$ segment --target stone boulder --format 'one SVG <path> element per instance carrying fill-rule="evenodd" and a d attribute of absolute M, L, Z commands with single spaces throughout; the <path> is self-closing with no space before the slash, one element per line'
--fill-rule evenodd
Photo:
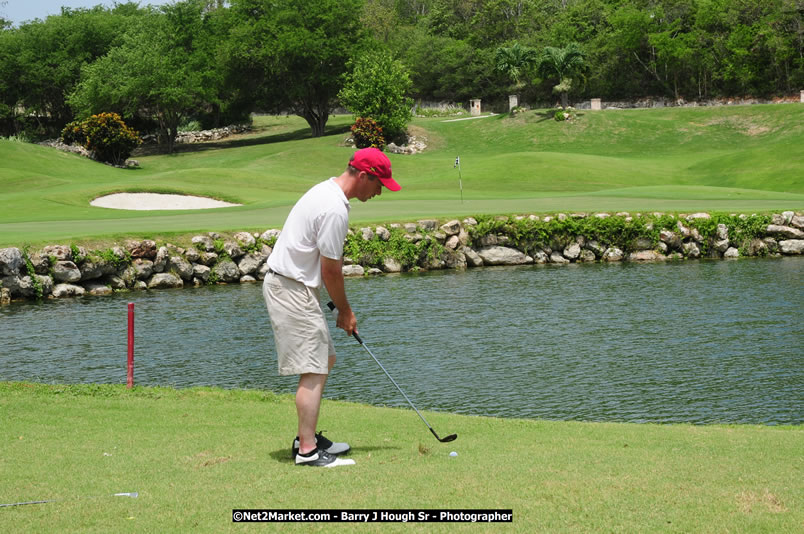
<path fill-rule="evenodd" d="M 364 227 L 360 229 L 362 239 L 366 241 L 369 241 L 373 239 L 375 235 L 374 231 L 369 227 Z"/>
<path fill-rule="evenodd" d="M 49 274 L 51 265 L 49 257 L 44 255 L 40 253 L 34 253 L 29 256 L 29 259 L 34 268 L 34 273 L 44 275 Z"/>
<path fill-rule="evenodd" d="M 223 245 L 223 249 L 233 260 L 242 257 L 246 253 L 239 244 L 231 240 L 226 240 Z"/>
<path fill-rule="evenodd" d="M 90 295 L 97 296 L 107 296 L 112 294 L 113 292 L 112 288 L 105 284 L 96 281 L 92 281 L 87 283 L 83 284 L 84 288 Z"/>
<path fill-rule="evenodd" d="M 344 265 L 342 268 L 343 275 L 346 277 L 353 277 L 362 276 L 366 273 L 363 267 L 359 265 Z"/>
<path fill-rule="evenodd" d="M 64 283 L 56 285 L 53 289 L 52 296 L 56 298 L 62 298 L 71 297 L 84 296 L 86 291 L 83 287 L 76 285 Z"/>
<path fill-rule="evenodd" d="M 596 262 L 596 257 L 594 253 L 592 251 L 585 249 L 581 251 L 580 259 L 579 257 L 578 261 L 586 263 Z"/>
<path fill-rule="evenodd" d="M 142 241 L 130 241 L 126 243 L 126 247 L 132 259 L 144 259 L 153 260 L 156 256 L 157 252 L 156 243 L 152 240 L 144 240 Z"/>
<path fill-rule="evenodd" d="M 137 279 L 142 280 L 148 279 L 154 272 L 153 267 L 153 263 L 151 260 L 139 258 L 132 261 L 131 267 L 133 270 L 134 277 Z"/>
<path fill-rule="evenodd" d="M 36 292 L 32 278 L 29 276 L 21 276 L 15 275 L 2 278 L 0 278 L 0 282 L 4 288 L 9 290 L 11 298 L 23 298 L 28 299 L 36 297 Z"/>
<path fill-rule="evenodd" d="M 581 254 L 581 246 L 577 243 L 573 243 L 564 249 L 563 254 L 564 257 L 570 260 L 575 260 L 579 258 Z"/>
<path fill-rule="evenodd" d="M 804 231 L 798 229 L 791 226 L 769 225 L 766 230 L 767 234 L 779 237 L 796 240 L 804 239 Z"/>
<path fill-rule="evenodd" d="M 602 260 L 608 262 L 619 262 L 623 260 L 624 256 L 624 252 L 617 247 L 608 247 L 602 256 Z"/>
<path fill-rule="evenodd" d="M 628 261 L 663 261 L 667 259 L 665 255 L 653 250 L 640 250 L 632 253 L 628 255 Z"/>
<path fill-rule="evenodd" d="M 246 232 L 236 232 L 233 237 L 238 242 L 240 246 L 247 249 L 256 245 L 256 240 L 254 236 L 250 233 Z"/>
<path fill-rule="evenodd" d="M 680 238 L 676 233 L 669 230 L 661 230 L 659 235 L 660 241 L 664 243 L 671 249 L 676 250 L 681 250 L 682 242 Z"/>
<path fill-rule="evenodd" d="M 402 271 L 402 265 L 400 261 L 394 258 L 390 257 L 385 257 L 382 263 L 382 271 L 389 273 L 397 273 Z"/>
<path fill-rule="evenodd" d="M 161 246 L 158 250 L 153 263 L 153 271 L 156 273 L 160 273 L 164 271 L 167 265 L 169 257 L 169 252 L 166 246 Z"/>
<path fill-rule="evenodd" d="M 264 280 L 270 268 L 267 262 L 266 260 L 266 262 L 262 264 L 259 268 L 257 272 L 257 278 L 260 280 Z"/>
<path fill-rule="evenodd" d="M 215 248 L 214 242 L 212 238 L 206 235 L 197 235 L 192 238 L 192 242 L 196 249 L 206 252 L 214 252 Z"/>
<path fill-rule="evenodd" d="M 438 226 L 438 221 L 431 219 L 425 219 L 417 221 L 417 222 L 420 229 L 424 231 L 435 231 Z"/>
<path fill-rule="evenodd" d="M 451 236 L 458 235 L 462 228 L 460 222 L 457 220 L 452 220 L 440 226 L 440 230 L 446 234 L 447 236 Z"/>
<path fill-rule="evenodd" d="M 264 232 L 260 237 L 261 240 L 268 242 L 278 238 L 281 233 L 281 230 L 275 229 L 269 229 Z"/>
<path fill-rule="evenodd" d="M 71 283 L 80 281 L 82 276 L 81 272 L 77 266 L 71 261 L 59 261 L 54 265 L 53 272 L 54 279 L 56 282 Z"/>
<path fill-rule="evenodd" d="M 559 251 L 555 251 L 550 254 L 549 259 L 550 263 L 563 264 L 567 264 L 571 261 L 565 257 Z"/>
<path fill-rule="evenodd" d="M 533 259 L 522 252 L 514 248 L 498 246 L 491 246 L 478 249 L 478 254 L 482 259 L 485 265 L 517 265 L 533 263 Z"/>
<path fill-rule="evenodd" d="M 170 256 L 165 270 L 178 274 L 184 281 L 190 281 L 193 276 L 193 265 L 181 255 L 173 255 L 175 256 Z"/>
<path fill-rule="evenodd" d="M 267 256 L 260 253 L 249 253 L 240 260 L 238 264 L 238 269 L 243 276 L 255 274 L 259 268 L 266 260 Z"/>
<path fill-rule="evenodd" d="M 20 249 L 15 247 L 0 249 L 0 276 L 10 276 L 18 274 L 24 263 Z"/>
<path fill-rule="evenodd" d="M 385 241 L 389 241 L 391 236 L 391 235 L 390 231 L 386 228 L 382 226 L 378 226 L 375 230 L 375 234 L 380 240 Z"/>
<path fill-rule="evenodd" d="M 46 256 L 52 257 L 57 261 L 70 261 L 74 260 L 71 247 L 63 245 L 51 245 L 43 248 L 41 253 Z"/>
<path fill-rule="evenodd" d="M 469 247 L 463 247 L 462 251 L 465 256 L 467 261 L 467 265 L 473 267 L 479 267 L 484 264 L 483 260 L 479 254 L 475 251 Z"/>
<path fill-rule="evenodd" d="M 89 257 L 81 264 L 80 268 L 81 280 L 92 280 L 100 278 L 106 275 L 110 275 L 116 273 L 116 267 L 112 263 L 105 259 L 96 257 Z"/>
<path fill-rule="evenodd" d="M 179 288 L 183 287 L 183 282 L 181 278 L 171 273 L 157 273 L 150 278 L 147 284 L 148 289 L 156 289 Z"/>
<path fill-rule="evenodd" d="M 193 268 L 194 273 L 194 277 L 204 283 L 208 281 L 210 276 L 211 270 L 208 266 L 196 264 Z"/>
<path fill-rule="evenodd" d="M 804 240 L 798 239 L 792 239 L 788 240 L 782 240 L 778 242 L 779 248 L 782 254 L 791 255 L 799 255 L 804 253 Z"/>
<path fill-rule="evenodd" d="M 216 276 L 218 281 L 229 283 L 239 281 L 241 275 L 238 266 L 231 260 L 223 260 L 216 264 L 212 269 L 212 273 Z"/>
<path fill-rule="evenodd" d="M 702 255 L 700 249 L 696 243 L 691 242 L 689 243 L 684 243 L 682 247 L 683 252 L 686 257 L 690 258 L 698 258 Z"/>
<path fill-rule="evenodd" d="M 200 255 L 199 261 L 204 265 L 208 266 L 212 266 L 216 264 L 218 260 L 218 254 L 211 252 L 202 252 Z"/>

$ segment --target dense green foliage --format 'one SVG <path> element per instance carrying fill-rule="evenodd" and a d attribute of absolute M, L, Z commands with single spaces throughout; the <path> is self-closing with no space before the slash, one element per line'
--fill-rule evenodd
<path fill-rule="evenodd" d="M 372 50 L 360 56 L 350 63 L 351 71 L 347 74 L 345 83 L 338 96 L 342 104 L 358 117 L 370 118 L 376 121 L 382 129 L 386 139 L 391 140 L 403 133 L 412 117 L 412 100 L 405 95 L 410 91 L 411 83 L 407 70 L 398 60 L 394 60 L 387 52 Z"/>
<path fill-rule="evenodd" d="M 253 111 L 295 113 L 305 118 L 314 136 L 321 135 L 343 85 L 348 62 L 368 50 L 386 53 L 411 75 L 406 97 L 466 103 L 469 98 L 482 98 L 487 107 L 503 100 L 512 82 L 521 88 L 522 101 L 532 104 L 555 104 L 554 88 L 558 82 L 562 98 L 618 100 L 650 97 L 692 100 L 748 96 L 790 96 L 804 86 L 804 11 L 799 0 L 456 0 L 233 0 L 229 2 L 183 0 L 157 8 L 128 3 L 89 9 L 63 9 L 61 14 L 11 27 L 0 19 L 0 135 L 50 136 L 75 117 L 101 112 L 118 112 L 138 130 L 158 129 L 168 146 L 180 123 L 195 119 L 206 127 L 241 120 Z M 499 69 L 499 49 L 561 50 L 576 41 L 588 67 L 584 81 L 530 69 L 515 74 L 508 68 Z"/>

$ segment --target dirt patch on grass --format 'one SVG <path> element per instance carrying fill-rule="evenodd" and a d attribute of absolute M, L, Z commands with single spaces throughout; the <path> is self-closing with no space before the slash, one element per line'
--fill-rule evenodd
<path fill-rule="evenodd" d="M 197 469 L 204 468 L 228 462 L 231 458 L 230 456 L 222 457 L 214 457 L 210 451 L 203 451 L 188 459 L 196 464 L 193 466 Z"/>
<path fill-rule="evenodd" d="M 738 132 L 748 136 L 758 136 L 773 132 L 773 130 L 768 126 L 755 123 L 749 119 L 745 119 L 737 117 L 727 117 L 725 118 L 721 118 L 713 119 L 701 125 L 704 126 L 724 126 L 732 128 Z"/>
<path fill-rule="evenodd" d="M 744 491 L 737 496 L 738 509 L 745 514 L 749 514 L 755 512 L 767 511 L 773 513 L 782 513 L 787 511 L 787 510 L 780 498 L 766 489 L 761 495 L 751 491 Z"/>

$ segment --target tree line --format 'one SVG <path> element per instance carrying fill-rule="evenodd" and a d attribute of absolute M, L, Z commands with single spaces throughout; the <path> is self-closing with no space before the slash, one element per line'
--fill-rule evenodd
<path fill-rule="evenodd" d="M 555 103 L 558 93 L 572 101 L 594 97 L 612 100 L 658 97 L 692 100 L 739 96 L 791 95 L 804 87 L 804 0 L 181 0 L 158 8 L 131 2 L 85 9 L 62 8 L 62 14 L 13 26 L 0 16 L 0 134 L 46 135 L 79 118 L 102 112 L 116 112 L 141 131 L 158 131 L 169 146 L 179 126 L 193 119 L 206 128 L 246 120 L 253 111 L 295 113 L 305 118 L 313 135 L 321 135 L 353 68 L 368 54 L 388 59 L 405 77 L 406 98 L 466 104 L 473 97 L 492 103 L 515 91 L 526 102 Z M 547 51 L 577 51 L 585 65 L 571 80 L 535 61 L 523 61 L 512 72 L 511 50 L 528 58 Z"/>

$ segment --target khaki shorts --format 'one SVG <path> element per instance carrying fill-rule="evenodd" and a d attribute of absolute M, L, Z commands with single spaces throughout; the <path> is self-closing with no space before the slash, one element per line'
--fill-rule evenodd
<path fill-rule="evenodd" d="M 320 294 L 318 290 L 306 286 L 299 282 L 271 272 L 267 274 L 263 284 L 263 294 L 271 321 L 278 360 L 278 370 L 280 375 L 294 375 L 310 373 L 321 374 L 329 374 L 329 357 L 335 355 L 334 346 L 324 314 L 320 304 Z"/>

